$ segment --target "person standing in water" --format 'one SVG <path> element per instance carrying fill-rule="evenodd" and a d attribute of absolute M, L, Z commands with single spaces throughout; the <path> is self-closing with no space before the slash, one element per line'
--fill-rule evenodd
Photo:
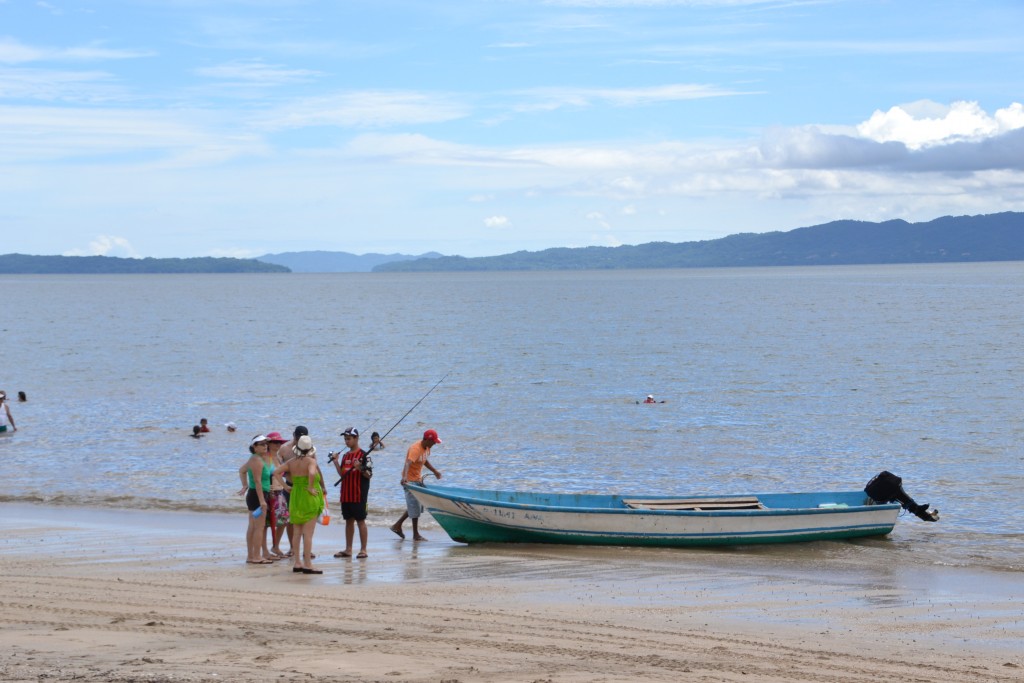
<path fill-rule="evenodd" d="M 434 429 L 428 429 L 423 434 L 422 439 L 415 442 L 408 447 L 406 459 L 401 476 L 401 483 L 404 489 L 406 483 L 422 484 L 422 470 L 424 466 L 432 472 L 437 479 L 441 479 L 441 472 L 432 466 L 428 459 L 433 446 L 443 443 Z M 407 509 L 390 529 L 401 538 L 405 538 L 402 528 L 404 522 L 407 518 L 412 520 L 413 540 L 420 541 L 427 540 L 418 532 L 418 520 L 423 511 L 423 507 L 411 492 L 405 489 L 405 494 Z"/>
<path fill-rule="evenodd" d="M 15 432 L 17 431 L 14 420 L 7 402 L 7 396 L 5 391 L 0 390 L 0 433 Z"/>

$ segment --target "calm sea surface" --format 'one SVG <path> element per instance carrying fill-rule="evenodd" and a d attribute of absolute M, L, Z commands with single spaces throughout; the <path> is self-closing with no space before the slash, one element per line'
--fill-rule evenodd
<path fill-rule="evenodd" d="M 341 447 L 340 431 L 348 425 L 385 432 L 442 377 L 448 377 L 387 439 L 388 448 L 376 457 L 370 521 L 394 520 L 403 505 L 398 480 L 405 447 L 429 426 L 445 440 L 431 458 L 448 484 L 479 487 L 661 494 L 857 489 L 882 468 L 898 473 L 912 497 L 940 508 L 942 521 L 931 525 L 905 515 L 890 538 L 832 545 L 835 553 L 862 555 L 865 562 L 929 563 L 1024 571 L 1024 263 L 992 264 L 584 272 L 568 273 L 95 276 L 0 276 L 4 305 L 1 389 L 27 392 L 29 402 L 10 404 L 20 431 L 0 439 L 8 482 L 0 501 L 243 512 L 236 473 L 253 434 L 307 425 L 322 456 Z M 187 436 L 203 416 L 214 431 L 199 441 Z M 649 392 L 664 404 L 637 404 Z M 230 420 L 240 428 L 232 435 L 222 425 Z"/>

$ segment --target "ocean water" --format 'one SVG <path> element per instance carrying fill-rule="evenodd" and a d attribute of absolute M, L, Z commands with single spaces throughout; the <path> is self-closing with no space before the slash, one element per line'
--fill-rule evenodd
<path fill-rule="evenodd" d="M 388 448 L 375 456 L 370 523 L 394 520 L 403 505 L 398 481 L 405 448 L 429 426 L 444 439 L 431 458 L 448 484 L 475 487 L 665 494 L 858 489 L 884 468 L 901 475 L 908 493 L 942 512 L 938 525 L 903 516 L 890 538 L 833 544 L 835 554 L 863 553 L 863 561 L 980 567 L 1024 571 L 1024 263 L 977 264 L 534 273 L 91 276 L 0 276 L 4 302 L 1 389 L 27 392 L 28 403 L 10 403 L 20 431 L 0 439 L 9 480 L 0 500 L 40 504 L 244 512 L 236 475 L 252 435 L 306 424 L 322 457 L 343 446 L 338 432 L 348 426 L 385 433 L 443 377 L 435 390 L 387 437 Z M 188 437 L 202 416 L 214 430 L 201 440 Z M 663 403 L 639 404 L 649 392 Z M 233 435 L 222 426 L 230 420 L 240 427 Z"/>

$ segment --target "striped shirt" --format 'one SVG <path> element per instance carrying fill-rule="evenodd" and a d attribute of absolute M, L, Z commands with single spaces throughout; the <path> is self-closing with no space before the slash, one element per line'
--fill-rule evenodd
<path fill-rule="evenodd" d="M 366 502 L 365 497 L 369 482 L 359 470 L 353 469 L 346 471 L 347 468 L 353 468 L 363 455 L 362 449 L 347 451 L 342 460 L 341 467 L 343 472 L 345 472 L 341 486 L 340 502 L 345 503 L 357 503 Z"/>

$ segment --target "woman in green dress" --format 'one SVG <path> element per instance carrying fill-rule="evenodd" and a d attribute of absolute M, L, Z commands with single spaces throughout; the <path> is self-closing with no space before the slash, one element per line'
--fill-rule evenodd
<path fill-rule="evenodd" d="M 323 574 L 322 570 L 312 568 L 312 540 L 318 518 L 325 506 L 325 489 L 323 476 L 315 458 L 316 451 L 308 435 L 303 435 L 298 440 L 293 450 L 295 457 L 274 469 L 274 476 L 287 474 L 292 479 L 292 487 L 289 505 L 289 516 L 295 530 L 294 541 L 298 546 L 294 554 L 295 562 L 292 572 L 310 574 Z"/>

